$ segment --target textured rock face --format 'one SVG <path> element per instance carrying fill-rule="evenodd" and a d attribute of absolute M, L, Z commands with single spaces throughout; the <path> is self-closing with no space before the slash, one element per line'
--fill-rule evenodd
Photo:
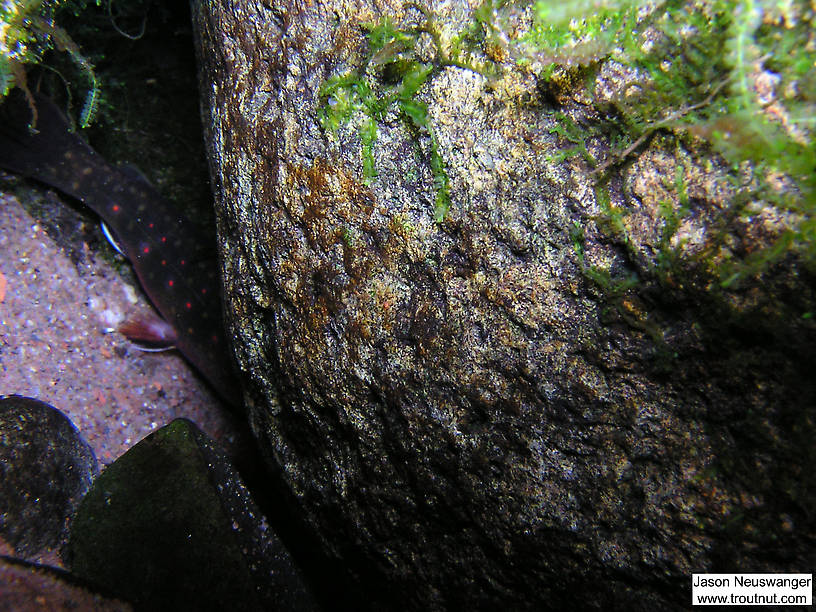
<path fill-rule="evenodd" d="M 239 610 L 313 610 L 317 608 L 287 550 L 269 528 L 231 464 L 221 450 L 189 420 L 177 419 L 143 439 L 104 471 L 82 501 L 74 517 L 69 540 L 63 556 L 74 575 L 104 587 L 133 603 L 140 609 Z"/>
<path fill-rule="evenodd" d="M 0 396 L 0 497 L 0 542 L 6 541 L 20 557 L 31 560 L 46 552 L 58 550 L 65 542 L 67 525 L 98 471 L 97 461 L 91 448 L 65 414 L 48 404 L 32 398 L 13 395 L 8 397 Z"/>
<path fill-rule="evenodd" d="M 379 123 L 373 154 L 377 177 L 367 182 L 356 119 L 332 135 L 319 123 L 320 87 L 328 78 L 361 68 L 366 48 L 363 25 L 388 15 L 402 24 L 422 19 L 400 2 L 202 2 L 195 6 L 205 123 L 216 192 L 229 316 L 251 421 L 276 474 L 325 548 L 356 574 L 387 580 L 390 594 L 376 604 L 413 609 L 507 604 L 535 608 L 580 600 L 585 605 L 681 606 L 691 571 L 799 569 L 812 550 L 813 519 L 804 512 L 814 493 L 802 468 L 813 454 L 805 442 L 813 431 L 814 389 L 804 371 L 811 328 L 790 326 L 782 336 L 768 331 L 766 319 L 737 319 L 720 337 L 697 330 L 692 303 L 646 305 L 670 311 L 661 319 L 674 343 L 668 356 L 655 345 L 654 329 L 637 318 L 643 302 L 612 309 L 601 292 L 583 277 L 570 231 L 599 212 L 588 171 L 579 160 L 548 161 L 559 144 L 534 79 L 513 72 L 496 83 L 463 68 L 443 68 L 420 89 L 451 181 L 451 207 L 442 223 L 434 222 L 435 196 L 428 135 L 408 128 L 393 108 Z M 673 176 L 676 164 L 657 142 L 624 178 L 641 200 L 629 233 L 645 250 L 655 238 L 647 220 L 658 209 L 660 176 Z M 689 193 L 701 210 L 714 209 L 724 197 L 701 171 L 689 174 Z M 467 3 L 427 3 L 453 31 L 465 24 Z M 587 230 L 585 251 L 617 256 L 597 231 Z M 791 277 L 791 295 L 801 286 Z"/>

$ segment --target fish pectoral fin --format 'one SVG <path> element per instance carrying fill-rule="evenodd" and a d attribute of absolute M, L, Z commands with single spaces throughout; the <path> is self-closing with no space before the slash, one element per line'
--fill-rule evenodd
<path fill-rule="evenodd" d="M 112 247 L 121 255 L 127 259 L 128 258 L 116 239 L 114 237 L 113 233 L 108 226 L 104 221 L 100 221 L 101 230 L 103 234 Z"/>
<path fill-rule="evenodd" d="M 166 349 L 174 346 L 178 338 L 176 331 L 169 323 L 155 315 L 139 315 L 125 321 L 118 326 L 118 331 L 134 342 L 147 343 L 150 349 Z"/>
<path fill-rule="evenodd" d="M 168 351 L 173 350 L 176 348 L 174 345 L 165 347 L 149 347 L 142 345 L 133 342 L 131 345 L 133 349 L 143 352 L 155 353 Z"/>

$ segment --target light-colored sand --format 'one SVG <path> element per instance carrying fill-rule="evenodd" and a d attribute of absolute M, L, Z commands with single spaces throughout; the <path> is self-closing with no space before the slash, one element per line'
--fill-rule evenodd
<path fill-rule="evenodd" d="M 0 191 L 0 271 L 5 280 L 5 290 L 0 307 L 0 394 L 30 396 L 52 404 L 68 416 L 94 450 L 102 466 L 110 463 L 146 435 L 177 417 L 188 417 L 229 451 L 236 435 L 223 406 L 176 352 L 142 353 L 114 329 L 125 315 L 151 309 L 140 289 L 127 282 L 112 266 L 80 244 L 78 263 L 74 263 L 20 204 L 17 196 Z"/>

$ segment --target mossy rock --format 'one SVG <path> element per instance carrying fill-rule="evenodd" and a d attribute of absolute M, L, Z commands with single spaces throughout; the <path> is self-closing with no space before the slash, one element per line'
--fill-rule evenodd
<path fill-rule="evenodd" d="M 509 58 L 501 75 L 488 75 L 451 61 L 457 33 L 473 31 L 473 3 L 327 0 L 259 2 L 194 2 L 208 143 L 219 224 L 227 314 L 251 419 L 275 481 L 308 530 L 319 535 L 324 554 L 351 573 L 375 610 L 588 608 L 680 609 L 687 600 L 691 572 L 786 572 L 813 565 L 813 444 L 816 389 L 808 367 L 814 361 L 813 280 L 789 253 L 722 299 L 715 271 L 732 254 L 766 252 L 785 231 L 785 218 L 740 215 L 737 227 L 720 227 L 741 204 L 728 163 L 698 139 L 678 137 L 664 122 L 642 134 L 625 132 L 619 100 L 628 90 L 652 91 L 650 81 L 591 57 L 547 85 Z M 434 66 L 422 79 L 399 71 L 402 60 Z M 516 12 L 507 23 L 524 26 L 520 3 L 492 3 Z M 589 91 L 584 79 L 596 69 L 599 88 Z M 386 44 L 372 45 L 391 23 Z M 486 45 L 472 52 L 500 58 Z"/>
<path fill-rule="evenodd" d="M 311 599 L 287 551 L 272 533 L 222 452 L 190 421 L 178 419 L 147 437 L 106 469 L 83 501 L 74 521 L 65 558 L 73 573 L 106 587 L 145 609 L 199 610 L 208 609 L 255 610 L 292 610 L 312 608 Z"/>

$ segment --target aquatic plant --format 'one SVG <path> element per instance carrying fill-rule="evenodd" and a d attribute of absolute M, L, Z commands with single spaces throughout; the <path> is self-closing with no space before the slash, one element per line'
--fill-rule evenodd
<path fill-rule="evenodd" d="M 360 68 L 327 80 L 319 92 L 324 103 L 320 110 L 323 127 L 333 133 L 357 112 L 365 117 L 359 124 L 364 176 L 371 181 L 377 176 L 373 157 L 378 125 L 394 105 L 411 129 L 429 139 L 429 160 L 436 188 L 436 220 L 441 221 L 450 205 L 449 180 L 425 104 L 416 99 L 418 90 L 446 65 L 472 70 L 491 77 L 508 70 L 534 70 L 545 90 L 549 81 L 557 88 L 569 73 L 585 83 L 606 126 L 577 127 L 565 112 L 553 111 L 557 131 L 568 143 L 553 159 L 580 154 L 591 167 L 601 190 L 611 172 L 638 152 L 659 132 L 678 138 L 703 138 L 732 166 L 739 193 L 733 206 L 756 202 L 793 213 L 796 222 L 771 246 L 755 251 L 748 259 L 722 257 L 721 244 L 710 243 L 705 254 L 721 256 L 715 271 L 724 287 L 752 275 L 794 250 L 816 263 L 816 151 L 813 138 L 816 110 L 816 47 L 813 6 L 805 0 L 706 0 L 688 1 L 607 0 L 535 1 L 484 0 L 463 29 L 444 40 L 436 15 L 412 2 L 405 7 L 421 12 L 425 21 L 416 27 L 397 27 L 388 18 L 366 26 L 368 51 Z M 629 70 L 631 81 L 614 99 L 600 99 L 598 77 L 602 65 L 610 61 Z M 603 159 L 593 159 L 585 145 L 588 131 L 611 135 L 613 147 Z M 766 72 L 776 80 L 774 104 L 761 100 L 754 83 Z M 432 61 L 420 60 L 416 49 L 422 35 L 430 35 L 436 54 Z M 510 28 L 509 14 L 527 13 L 527 28 Z M 602 226 L 620 229 L 623 211 L 600 220 Z M 660 250 L 661 269 L 677 257 Z M 724 240 L 726 231 L 711 233 Z M 737 168 L 751 177 L 737 176 Z"/>
<path fill-rule="evenodd" d="M 816 147 L 813 136 L 816 111 L 816 34 L 813 5 L 805 0 L 716 0 L 647 2 L 643 0 L 583 0 L 556 3 L 549 0 L 539 0 L 533 4 L 535 15 L 532 27 L 511 43 L 521 64 L 538 65 L 543 82 L 563 79 L 564 70 L 579 72 L 611 132 L 617 132 L 617 142 L 606 158 L 595 164 L 588 160 L 600 185 L 613 170 L 646 145 L 658 131 L 677 138 L 703 138 L 731 166 L 736 194 L 721 227 L 697 259 L 718 260 L 710 269 L 724 288 L 754 275 L 792 252 L 816 266 Z M 771 244 L 742 258 L 725 252 L 721 243 L 727 236 L 727 221 L 756 214 L 758 208 L 769 207 L 788 213 L 790 226 Z M 600 100 L 598 75 L 603 62 L 613 62 L 629 70 L 633 80 L 613 100 Z M 663 206 L 663 236 L 673 236 L 684 205 L 679 194 L 676 204 Z M 679 266 L 678 251 L 669 252 L 669 239 L 660 240 L 657 268 L 665 272 L 670 261 Z M 558 118 L 568 143 L 577 143 L 575 132 L 563 114 Z M 773 92 L 760 93 L 756 83 L 763 78 L 774 83 Z M 495 29 L 501 29 L 501 13 L 494 10 Z M 614 218 L 603 214 L 605 226 L 615 228 Z M 571 153 L 586 156 L 580 146 L 572 146 Z"/>
<path fill-rule="evenodd" d="M 88 89 L 79 118 L 80 127 L 87 127 L 93 120 L 99 97 L 99 83 L 92 66 L 66 31 L 56 23 L 54 15 L 60 10 L 71 10 L 76 14 L 88 4 L 89 0 L 1 0 L 0 5 L 0 100 L 15 87 L 19 88 L 26 97 L 32 112 L 32 127 L 36 126 L 37 110 L 27 82 L 25 66 L 29 64 L 42 64 L 45 52 L 53 49 L 67 54 L 88 83 Z M 95 0 L 97 6 L 101 5 L 101 0 Z"/>
<path fill-rule="evenodd" d="M 389 18 L 365 26 L 368 50 L 361 68 L 328 79 L 322 86 L 319 94 L 323 104 L 319 110 L 321 123 L 326 130 L 333 133 L 356 113 L 362 113 L 364 118 L 359 127 L 359 135 L 362 147 L 363 171 L 366 180 L 371 181 L 377 176 L 373 150 L 377 137 L 377 127 L 392 107 L 396 108 L 407 127 L 419 137 L 426 136 L 429 143 L 428 158 L 434 186 L 435 198 L 434 218 L 438 222 L 443 221 L 450 206 L 450 182 L 435 132 L 429 119 L 427 105 L 416 97 L 418 92 L 429 79 L 448 65 L 483 73 L 490 71 L 490 65 L 476 61 L 471 51 L 473 46 L 469 38 L 470 30 L 459 33 L 450 40 L 443 40 L 441 30 L 435 16 L 419 4 L 410 3 L 406 6 L 420 13 L 424 20 L 419 27 L 398 28 Z M 418 41 L 423 34 L 431 36 L 436 56 L 430 61 L 422 61 L 415 51 Z"/>

